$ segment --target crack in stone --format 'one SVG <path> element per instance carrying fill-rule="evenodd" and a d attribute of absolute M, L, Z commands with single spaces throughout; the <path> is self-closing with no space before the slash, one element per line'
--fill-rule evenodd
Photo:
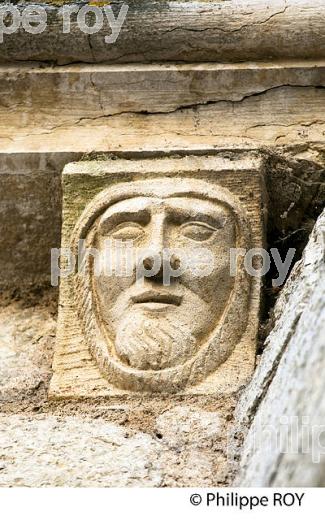
<path fill-rule="evenodd" d="M 171 33 L 177 31 L 181 30 L 187 32 L 196 32 L 200 33 L 210 31 L 220 31 L 226 34 L 232 34 L 240 31 L 246 28 L 265 24 L 273 18 L 281 14 L 284 14 L 289 7 L 286 5 L 283 10 L 274 13 L 264 20 L 257 22 L 253 22 L 250 24 L 245 24 L 238 28 L 231 30 L 226 30 L 221 27 L 215 27 L 195 28 L 191 28 L 179 26 L 168 30 L 163 32 L 163 35 Z"/>
<path fill-rule="evenodd" d="M 246 99 L 264 95 L 269 92 L 275 90 L 288 87 L 289 88 L 304 88 L 325 89 L 325 86 L 321 85 L 316 86 L 310 85 L 303 85 L 305 86 L 290 84 L 284 84 L 268 88 L 262 91 L 245 95 L 239 99 L 234 101 L 225 99 L 226 100 L 209 101 L 180 105 L 175 108 L 170 110 L 150 112 L 145 110 L 133 111 L 122 111 L 111 114 L 104 114 L 99 116 L 89 117 L 82 117 L 75 121 L 54 126 L 48 129 L 48 131 L 37 134 L 24 134 L 27 135 L 45 135 L 60 128 L 75 126 L 77 126 L 84 121 L 95 121 L 103 119 L 109 119 L 125 115 L 135 115 L 133 116 L 142 115 L 152 116 L 159 115 L 167 115 L 175 113 L 182 110 L 196 110 L 202 107 L 210 105 L 216 105 L 222 103 L 228 103 L 234 106 L 238 103 L 240 103 Z M 300 123 L 289 125 L 274 125 L 277 126 L 296 126 L 300 124 Z M 304 126 L 310 126 L 315 123 L 311 121 L 310 125 L 306 122 Z M 275 126 L 271 124 L 266 126 Z M 250 127 L 247 131 L 254 127 Z M 260 126 L 265 126 L 261 124 Z M 320 120 L 319 124 L 321 124 Z"/>

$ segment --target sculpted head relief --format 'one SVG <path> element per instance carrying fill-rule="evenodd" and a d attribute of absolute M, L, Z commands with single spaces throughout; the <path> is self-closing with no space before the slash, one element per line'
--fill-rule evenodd
<path fill-rule="evenodd" d="M 230 276 L 230 249 L 237 247 L 249 248 L 250 234 L 246 217 L 238 199 L 227 190 L 209 182 L 193 179 L 162 178 L 118 184 L 99 193 L 85 209 L 75 228 L 73 242 L 75 248 L 84 239 L 86 247 L 97 253 L 84 256 L 84 269 L 74 276 L 74 299 L 88 346 L 103 375 L 117 387 L 134 391 L 175 392 L 198 383 L 204 379 L 229 357 L 244 332 L 247 320 L 250 288 L 249 276 L 239 267 L 237 277 Z"/>

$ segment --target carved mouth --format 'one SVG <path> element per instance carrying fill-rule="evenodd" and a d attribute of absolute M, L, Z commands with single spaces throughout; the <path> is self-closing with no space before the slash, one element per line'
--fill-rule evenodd
<path fill-rule="evenodd" d="M 179 306 L 182 302 L 182 298 L 181 296 L 169 293 L 163 293 L 155 291 L 147 291 L 131 298 L 133 303 L 140 304 L 144 304 L 149 303 Z"/>

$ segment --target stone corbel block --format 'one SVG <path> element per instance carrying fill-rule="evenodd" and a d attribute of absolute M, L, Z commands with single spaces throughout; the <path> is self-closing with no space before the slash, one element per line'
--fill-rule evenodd
<path fill-rule="evenodd" d="M 51 398 L 71 398 L 109 396 L 140 396 L 154 394 L 201 395 L 230 395 L 248 383 L 254 369 L 260 298 L 260 279 L 249 274 L 243 265 L 244 257 L 239 255 L 232 265 L 231 250 L 245 251 L 263 246 L 263 161 L 257 157 L 247 154 L 237 159 L 215 156 L 131 160 L 85 161 L 66 165 L 63 174 L 63 213 L 62 246 L 72 252 L 76 265 L 69 275 L 61 278 L 58 329 L 50 393 Z M 124 262 L 128 251 L 132 253 L 130 263 Z M 171 275 L 165 279 L 165 271 Z"/>

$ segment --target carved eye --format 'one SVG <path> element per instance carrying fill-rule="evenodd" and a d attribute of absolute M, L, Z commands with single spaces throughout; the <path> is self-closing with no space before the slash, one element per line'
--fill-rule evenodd
<path fill-rule="evenodd" d="M 201 222 L 190 222 L 181 226 L 181 231 L 184 236 L 192 240 L 199 241 L 204 241 L 209 239 L 216 230 L 215 228 L 205 223 Z"/>
<path fill-rule="evenodd" d="M 114 228 L 111 233 L 111 237 L 115 240 L 136 240 L 143 236 L 144 232 L 143 228 L 139 225 L 135 223 L 131 223 L 127 222 L 119 225 Z"/>

